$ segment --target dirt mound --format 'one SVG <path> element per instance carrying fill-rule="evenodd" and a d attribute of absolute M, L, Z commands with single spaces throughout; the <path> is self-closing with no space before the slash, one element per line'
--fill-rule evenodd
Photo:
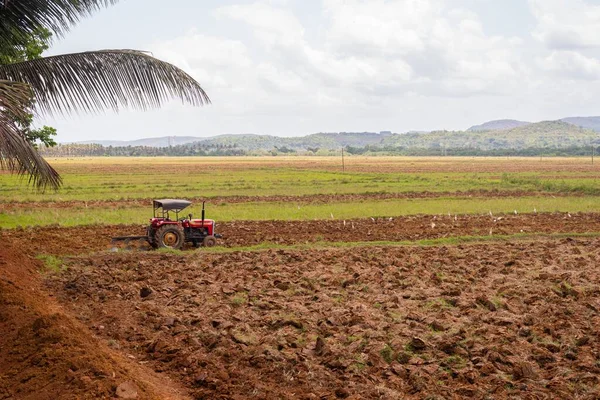
<path fill-rule="evenodd" d="M 50 278 L 48 284 L 62 301 L 91 328 L 142 361 L 184 383 L 198 399 L 281 398 L 320 399 L 527 398 L 599 398 L 600 356 L 597 333 L 600 329 L 599 239 L 565 239 L 477 245 L 399 248 L 382 247 L 299 251 L 277 250 L 220 254 L 104 254 L 73 259 L 67 272 Z"/>
<path fill-rule="evenodd" d="M 410 241 L 445 238 L 463 236 L 528 234 L 535 233 L 577 233 L 600 232 L 600 214 L 592 213 L 554 213 L 550 214 L 489 215 L 437 216 L 424 215 L 407 217 L 345 220 L 291 221 L 237 221 L 225 223 L 217 223 L 217 232 L 224 234 L 224 239 L 219 241 L 219 245 L 230 247 L 250 246 L 268 242 L 286 245 L 321 242 Z M 115 236 L 132 235 L 144 235 L 146 226 L 138 225 L 124 225 L 104 226 L 100 225 L 69 228 L 61 227 L 46 227 L 6 230 L 0 232 L 0 237 L 11 239 L 16 243 L 27 243 L 26 251 L 33 255 L 43 254 L 62 255 L 85 254 L 112 249 L 111 238 Z"/>
<path fill-rule="evenodd" d="M 8 243 L 3 243 L 0 253 L 0 387 L 0 399 L 113 399 L 119 391 L 122 398 L 157 399 L 177 399 L 186 398 L 183 390 L 177 390 L 175 385 L 155 375 L 112 351 L 98 339 L 92 336 L 85 326 L 65 313 L 41 286 L 37 262 L 18 251 Z"/>

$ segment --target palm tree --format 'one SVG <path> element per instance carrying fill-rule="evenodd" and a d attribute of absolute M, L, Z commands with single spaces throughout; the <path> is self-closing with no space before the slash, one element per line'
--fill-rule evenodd
<path fill-rule="evenodd" d="M 142 110 L 159 106 L 172 97 L 198 107 L 211 101 L 198 82 L 182 70 L 170 64 L 159 60 L 146 53 L 134 50 L 103 50 L 47 57 L 35 60 L 0 66 L 0 165 L 20 174 L 29 176 L 29 181 L 40 189 L 60 187 L 61 181 L 59 174 L 43 159 L 26 139 L 16 122 L 30 111 L 31 104 L 35 104 L 36 111 L 48 114 L 56 113 L 67 114 L 80 111 L 96 112 L 108 109 L 116 111 L 122 108 L 130 108 Z M 45 28 L 60 36 L 81 18 L 90 14 L 102 7 L 115 3 L 119 0 L 0 0 L 0 49 L 10 49 L 40 29 Z"/>

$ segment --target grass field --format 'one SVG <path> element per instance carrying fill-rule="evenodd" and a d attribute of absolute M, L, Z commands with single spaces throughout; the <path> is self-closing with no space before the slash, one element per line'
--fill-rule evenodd
<path fill-rule="evenodd" d="M 366 217 L 391 217 L 422 214 L 444 215 L 487 214 L 517 213 L 572 212 L 593 212 L 600 211 L 600 205 L 597 198 L 590 196 L 583 197 L 555 197 L 481 198 L 457 198 L 413 199 L 333 203 L 325 204 L 305 204 L 289 202 L 259 202 L 228 204 L 224 203 L 208 205 L 207 216 L 221 222 L 240 220 L 285 220 L 348 219 Z M 54 225 L 71 226 L 97 224 L 145 224 L 151 216 L 151 205 L 144 207 L 101 207 L 85 208 L 79 207 L 55 209 L 42 208 L 22 209 L 15 211 L 6 210 L 0 213 L 0 224 L 5 228 L 13 228 L 19 226 Z M 185 210 L 184 216 L 191 211 L 196 217 L 200 215 L 200 204 Z"/>
<path fill-rule="evenodd" d="M 220 221 L 277 219 L 291 220 L 392 216 L 419 214 L 458 214 L 562 211 L 567 212 L 600 211 L 596 196 L 600 193 L 600 169 L 587 159 L 569 158 L 538 159 L 516 158 L 434 158 L 348 157 L 343 172 L 339 160 L 332 158 L 304 157 L 264 158 L 98 158 L 49 160 L 63 176 L 64 186 L 56 192 L 39 193 L 26 186 L 21 178 L 5 173 L 0 176 L 0 223 L 2 227 L 60 224 L 69 226 L 85 224 L 145 223 L 151 211 L 149 198 L 187 198 L 208 200 L 210 216 Z M 411 194 L 410 198 L 385 199 L 386 194 Z M 311 196 L 330 196 L 316 203 L 311 203 Z M 86 204 L 98 201 L 114 201 L 109 204 Z M 242 201 L 233 199 L 240 196 L 249 197 Z M 190 210 L 198 215 L 197 206 Z"/>

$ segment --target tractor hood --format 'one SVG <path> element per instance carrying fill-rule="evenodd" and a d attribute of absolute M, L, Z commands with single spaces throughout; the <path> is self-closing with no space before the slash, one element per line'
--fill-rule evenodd
<path fill-rule="evenodd" d="M 154 208 L 161 208 L 165 211 L 174 211 L 179 212 L 186 208 L 192 204 L 190 201 L 178 199 L 164 199 L 160 200 L 154 200 L 153 202 Z"/>

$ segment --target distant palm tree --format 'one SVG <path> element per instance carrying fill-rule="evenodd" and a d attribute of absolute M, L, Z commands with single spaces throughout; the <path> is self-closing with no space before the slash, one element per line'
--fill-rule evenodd
<path fill-rule="evenodd" d="M 108 109 L 115 110 L 126 107 L 142 110 L 159 106 L 169 99 L 176 98 L 196 106 L 211 102 L 198 82 L 186 73 L 173 65 L 156 59 L 146 53 L 134 50 L 103 50 L 48 57 L 30 61 L 0 66 L 0 163 L 12 171 L 29 176 L 29 182 L 41 189 L 48 187 L 57 188 L 62 184 L 58 173 L 44 160 L 27 140 L 15 121 L 25 116 L 30 110 L 31 104 L 35 104 L 36 110 L 48 114 L 56 113 L 67 114 L 80 111 L 96 112 Z M 13 47 L 43 27 L 60 36 L 81 18 L 90 14 L 102 7 L 115 3 L 119 0 L 0 0 L 0 52 Z"/>

